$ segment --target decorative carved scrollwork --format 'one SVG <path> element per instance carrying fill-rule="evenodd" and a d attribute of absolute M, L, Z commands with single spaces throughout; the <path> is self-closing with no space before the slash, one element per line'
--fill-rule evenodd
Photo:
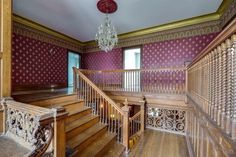
<path fill-rule="evenodd" d="M 51 123 L 51 122 L 44 125 L 40 125 L 40 117 L 20 110 L 18 109 L 11 108 L 7 108 L 7 119 L 6 123 L 7 127 L 7 133 L 12 136 L 16 137 L 22 141 L 27 143 L 31 146 L 33 151 L 28 154 L 27 156 L 32 157 L 53 156 L 52 152 L 44 154 L 47 150 L 49 146 L 53 136 L 53 129 Z"/>
<path fill-rule="evenodd" d="M 51 125 L 50 124 L 45 126 L 40 126 L 38 130 L 36 131 L 35 136 L 36 142 L 34 144 L 36 148 L 35 149 L 29 156 L 30 157 L 39 157 L 43 156 L 45 157 L 49 157 L 53 156 L 53 152 L 47 153 L 44 155 L 44 153 L 45 153 L 47 149 L 50 144 L 51 139 L 52 141 L 53 133 L 53 129 Z"/>
<path fill-rule="evenodd" d="M 147 125 L 148 127 L 157 129 L 170 131 L 173 132 L 177 132 L 182 134 L 185 133 L 185 117 L 186 111 L 177 110 L 173 109 L 166 109 L 160 108 L 148 107 L 147 114 Z"/>
<path fill-rule="evenodd" d="M 11 108 L 7 108 L 7 122 L 8 132 L 9 132 L 16 136 L 20 138 L 25 142 L 27 142 L 31 144 L 33 146 L 36 141 L 35 136 L 36 133 L 39 128 L 39 117 L 31 115 L 31 114 L 15 109 Z"/>

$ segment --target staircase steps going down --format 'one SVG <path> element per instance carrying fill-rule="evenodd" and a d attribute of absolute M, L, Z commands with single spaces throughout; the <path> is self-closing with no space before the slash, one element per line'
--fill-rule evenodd
<path fill-rule="evenodd" d="M 32 102 L 32 104 L 45 107 L 52 108 L 63 107 L 69 113 L 65 121 L 66 145 L 66 157 L 101 157 L 105 156 L 110 157 L 119 157 L 123 154 L 124 150 L 124 146 L 116 142 L 116 134 L 107 131 L 107 125 L 100 123 L 99 120 L 100 116 L 92 114 L 92 110 L 90 107 L 86 107 L 84 100 L 79 100 L 76 94 L 67 95 L 58 97 L 54 97 L 49 99 L 43 99 L 36 101 Z"/>

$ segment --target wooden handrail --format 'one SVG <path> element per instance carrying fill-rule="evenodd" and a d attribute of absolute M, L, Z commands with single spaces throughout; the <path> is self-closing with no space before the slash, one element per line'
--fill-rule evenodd
<path fill-rule="evenodd" d="M 54 116 L 54 110 L 52 109 L 45 108 L 37 106 L 35 106 L 28 104 L 23 103 L 15 101 L 12 99 L 8 99 L 7 102 L 7 106 L 11 108 L 18 109 L 22 111 L 28 112 L 33 115 L 37 116 L 41 119 L 38 120 L 43 120 Z"/>
<path fill-rule="evenodd" d="M 94 89 L 108 101 L 113 107 L 123 115 L 124 115 L 124 113 L 122 109 L 109 97 L 100 89 L 91 81 L 78 69 L 74 67 L 74 71 L 78 74 Z"/>
<path fill-rule="evenodd" d="M 169 94 L 184 95 L 186 87 L 185 84 L 185 79 L 184 75 L 185 75 L 186 68 L 182 67 L 165 67 L 167 68 L 147 69 L 130 69 L 126 70 L 122 69 L 110 70 L 90 70 L 80 69 L 80 71 L 102 90 L 111 91 L 118 91 L 137 92 L 150 93 Z"/>
<path fill-rule="evenodd" d="M 133 120 L 139 116 L 141 115 L 141 111 L 138 112 L 133 116 L 129 118 L 129 120 Z"/>
<path fill-rule="evenodd" d="M 188 69 L 189 68 L 192 66 L 201 59 L 209 53 L 210 53 L 211 50 L 215 48 L 221 43 L 223 42 L 228 38 L 233 35 L 236 31 L 236 19 L 234 19 L 224 30 L 219 33 L 215 39 L 210 42 L 210 44 L 208 44 L 208 46 L 203 49 L 199 55 L 197 55 L 195 59 L 188 65 Z"/>
<path fill-rule="evenodd" d="M 146 72 L 155 71 L 173 71 L 182 70 L 186 70 L 186 68 L 184 67 L 163 67 L 163 68 L 147 69 L 122 69 L 106 70 L 94 70 L 82 69 L 78 69 L 82 72 L 89 73 L 102 73 L 117 72 L 123 72 L 138 71 L 148 71 Z"/>

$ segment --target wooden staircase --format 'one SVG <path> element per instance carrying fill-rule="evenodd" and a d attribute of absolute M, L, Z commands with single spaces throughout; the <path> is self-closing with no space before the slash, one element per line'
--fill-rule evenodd
<path fill-rule="evenodd" d="M 102 156 L 113 157 L 117 157 L 122 156 L 123 152 L 124 152 L 125 148 L 122 144 L 119 144 L 116 140 L 116 134 L 107 131 L 107 125 L 103 124 L 99 122 L 99 115 L 92 115 L 92 110 L 90 107 L 86 107 L 83 100 L 78 100 L 75 94 L 68 95 L 31 102 L 31 104 L 50 108 L 55 107 L 53 108 L 61 107 L 65 108 L 68 113 L 65 123 L 66 143 L 66 152 L 67 156 L 72 157 L 97 157 Z"/>

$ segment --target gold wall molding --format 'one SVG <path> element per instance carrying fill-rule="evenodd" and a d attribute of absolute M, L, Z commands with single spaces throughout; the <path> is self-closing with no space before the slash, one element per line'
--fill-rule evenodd
<path fill-rule="evenodd" d="M 27 26 L 21 23 L 14 21 L 13 24 L 13 33 L 24 36 L 38 40 L 48 43 L 52 44 L 65 48 L 79 52 L 83 52 L 83 46 L 82 46 L 75 42 L 71 42 L 63 38 L 57 37 L 59 36 L 54 36 L 51 34 L 44 31 L 39 30 L 34 28 L 27 25 Z"/>
<path fill-rule="evenodd" d="M 229 22 L 230 22 L 233 17 L 235 17 L 236 13 L 236 0 L 230 0 L 226 5 L 225 3 L 225 8 L 222 12 L 221 10 L 220 25 L 223 29 Z"/>
<path fill-rule="evenodd" d="M 219 32 L 221 30 L 218 19 L 214 21 L 212 21 L 194 25 L 168 30 L 163 31 L 149 34 L 145 35 L 140 35 L 142 36 L 128 38 L 120 39 L 117 48 L 122 47 L 127 47 L 137 45 L 145 44 L 163 41 L 177 39 L 182 38 L 195 36 L 213 33 Z M 84 51 L 85 53 L 99 51 L 99 49 L 96 44 L 90 44 L 86 46 L 85 45 Z"/>
<path fill-rule="evenodd" d="M 12 87 L 11 80 L 11 76 L 12 71 L 11 70 L 11 59 L 12 39 L 12 15 L 12 1 L 10 0 L 0 0 L 0 13 L 1 11 L 0 18 L 0 51 L 1 55 L 0 64 L 0 97 L 10 97 L 11 95 L 11 85 Z M 1 117 L 0 120 L 1 122 Z"/>
<path fill-rule="evenodd" d="M 13 15 L 13 21 L 35 29 L 39 31 L 44 32 L 51 35 L 59 38 L 72 43 L 77 44 L 81 46 L 83 46 L 83 43 L 82 42 L 78 40 L 68 36 L 62 33 L 56 31 L 40 24 L 31 20 L 25 18 L 21 16 L 14 14 Z"/>

